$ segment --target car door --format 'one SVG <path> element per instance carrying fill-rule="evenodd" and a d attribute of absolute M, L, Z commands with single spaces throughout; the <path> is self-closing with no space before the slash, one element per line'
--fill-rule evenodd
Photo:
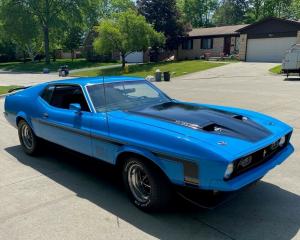
<path fill-rule="evenodd" d="M 49 85 L 44 91 L 40 99 L 42 108 L 41 109 L 39 119 L 39 132 L 41 137 L 49 141 L 90 156 L 92 155 L 91 141 L 90 128 L 93 115 L 87 102 L 83 92 L 81 86 L 77 85 Z M 82 111 L 70 110 L 70 104 L 80 104 Z"/>
<path fill-rule="evenodd" d="M 92 146 L 93 156 L 94 157 L 110 163 L 114 163 L 115 158 L 118 151 L 120 147 L 120 144 L 110 137 L 109 132 L 108 116 L 107 115 L 105 91 L 103 84 L 94 84 L 87 86 L 87 92 L 92 102 L 95 114 L 92 120 L 91 125 Z"/>

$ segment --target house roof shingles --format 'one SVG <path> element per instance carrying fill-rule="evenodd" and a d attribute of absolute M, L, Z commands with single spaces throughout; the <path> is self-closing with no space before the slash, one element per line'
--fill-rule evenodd
<path fill-rule="evenodd" d="M 238 30 L 247 26 L 249 25 L 247 24 L 243 24 L 241 25 L 222 26 L 220 27 L 202 28 L 196 28 L 189 32 L 188 35 L 189 37 L 208 36 L 228 35 L 238 34 Z"/>

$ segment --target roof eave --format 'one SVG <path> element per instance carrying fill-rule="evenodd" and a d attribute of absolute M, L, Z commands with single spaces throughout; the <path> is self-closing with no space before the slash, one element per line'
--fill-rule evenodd
<path fill-rule="evenodd" d="M 276 20 L 288 22 L 288 23 L 298 25 L 300 26 L 300 22 L 298 22 L 286 19 L 283 19 L 275 17 L 267 17 L 259 21 L 252 24 L 250 24 L 236 31 L 240 31 L 238 32 L 241 33 L 246 30 L 247 30 L 264 22 L 272 20 Z"/>
<path fill-rule="evenodd" d="M 210 37 L 217 37 L 232 36 L 236 36 L 241 34 L 238 32 L 234 32 L 236 33 L 232 33 L 218 34 L 214 34 L 204 35 L 200 35 L 188 36 L 186 36 L 190 38 L 194 38 L 201 37 L 199 38 Z"/>

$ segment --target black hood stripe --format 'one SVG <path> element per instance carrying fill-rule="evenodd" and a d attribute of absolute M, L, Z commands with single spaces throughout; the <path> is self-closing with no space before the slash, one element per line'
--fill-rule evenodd
<path fill-rule="evenodd" d="M 266 128 L 247 118 L 233 113 L 201 106 L 197 106 L 184 103 L 169 102 L 157 105 L 140 109 L 130 110 L 128 113 L 140 115 L 165 121 L 200 131 L 207 132 L 214 134 L 229 136 L 253 142 L 259 141 L 267 137 L 271 134 Z"/>

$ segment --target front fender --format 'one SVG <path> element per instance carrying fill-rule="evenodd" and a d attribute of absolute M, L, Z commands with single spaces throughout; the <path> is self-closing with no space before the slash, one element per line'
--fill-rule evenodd
<path fill-rule="evenodd" d="M 177 184 L 183 185 L 184 183 L 184 173 L 183 166 L 182 162 L 172 160 L 158 157 L 155 153 L 153 153 L 150 151 L 139 147 L 131 146 L 122 146 L 117 153 L 114 162 L 116 165 L 117 160 L 122 154 L 127 153 L 131 153 L 136 154 L 148 159 L 149 160 L 162 170 L 162 171 L 169 179 L 172 183 Z"/>

